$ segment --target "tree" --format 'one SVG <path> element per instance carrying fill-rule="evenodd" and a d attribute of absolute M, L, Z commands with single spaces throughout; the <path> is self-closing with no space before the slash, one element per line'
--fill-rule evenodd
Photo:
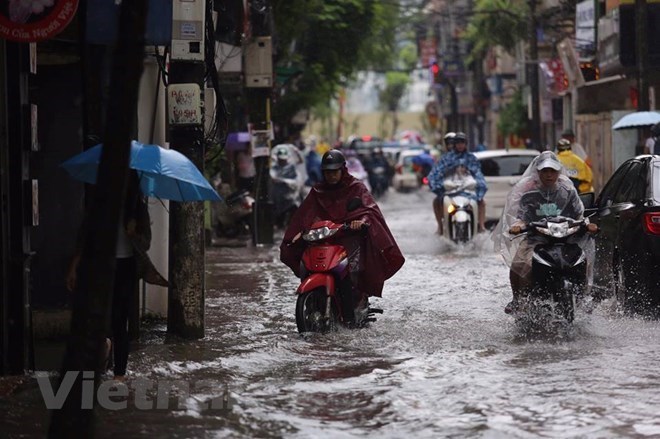
<path fill-rule="evenodd" d="M 472 17 L 465 32 L 465 38 L 472 43 L 471 58 L 475 60 L 480 59 L 490 47 L 500 46 L 512 54 L 517 43 L 526 39 L 527 33 L 527 25 L 526 8 L 523 3 L 512 0 L 477 0 Z"/>
<path fill-rule="evenodd" d="M 409 73 L 393 71 L 386 73 L 386 84 L 384 89 L 379 92 L 379 97 L 384 113 L 380 121 L 384 121 L 388 115 L 392 118 L 392 129 L 390 138 L 394 136 L 398 128 L 398 119 L 397 114 L 400 102 L 410 82 Z"/>
<path fill-rule="evenodd" d="M 357 71 L 375 67 L 391 66 L 395 58 L 394 39 L 399 12 L 397 2 L 379 2 L 371 0 L 273 0 L 273 15 L 275 23 L 276 69 L 297 66 L 299 73 L 285 84 L 276 84 L 277 100 L 273 108 L 273 121 L 280 126 L 289 128 L 289 121 L 298 111 L 330 102 L 340 87 L 346 85 Z"/>
<path fill-rule="evenodd" d="M 523 105 L 522 94 L 520 90 L 517 90 L 508 104 L 503 107 L 500 114 L 500 118 L 497 125 L 500 132 L 505 137 L 511 134 L 521 135 L 520 134 L 527 130 L 527 112 L 525 106 Z"/>

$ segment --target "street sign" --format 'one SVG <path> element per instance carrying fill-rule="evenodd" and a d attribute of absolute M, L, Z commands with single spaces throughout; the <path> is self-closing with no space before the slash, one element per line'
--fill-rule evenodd
<path fill-rule="evenodd" d="M 51 0 L 52 6 L 47 6 L 43 4 L 48 2 L 37 2 L 9 1 L 6 9 L 0 7 L 0 38 L 16 42 L 27 43 L 43 41 L 52 38 L 66 28 L 75 15 L 78 5 L 78 0 Z"/>

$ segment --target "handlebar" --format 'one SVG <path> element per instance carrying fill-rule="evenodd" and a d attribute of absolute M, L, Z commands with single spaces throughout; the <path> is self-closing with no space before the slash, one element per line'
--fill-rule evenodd
<path fill-rule="evenodd" d="M 346 222 L 342 224 L 342 230 L 353 230 L 350 226 L 351 222 Z M 360 230 L 364 230 L 368 229 L 371 225 L 372 224 L 366 222 L 364 223 L 363 223 L 358 231 Z"/>
<path fill-rule="evenodd" d="M 528 234 L 534 231 L 535 228 L 548 228 L 548 219 L 543 219 L 545 220 L 531 222 L 527 224 L 520 226 L 520 232 L 514 233 L 509 229 L 509 234 L 520 236 L 518 235 Z M 600 228 L 596 225 L 596 231 L 590 231 L 589 227 L 592 223 L 588 222 L 588 218 L 585 218 L 578 220 L 563 217 L 564 220 L 569 223 L 569 227 L 574 227 L 578 226 L 584 231 L 594 234 L 599 232 Z"/>

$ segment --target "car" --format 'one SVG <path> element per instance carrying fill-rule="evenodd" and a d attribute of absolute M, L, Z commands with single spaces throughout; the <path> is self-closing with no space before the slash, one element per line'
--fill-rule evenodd
<path fill-rule="evenodd" d="M 518 181 L 533 159 L 540 153 L 536 150 L 518 149 L 499 149 L 495 150 L 480 151 L 473 153 L 480 162 L 481 168 L 487 184 L 487 191 L 485 195 L 484 200 L 486 207 L 486 225 L 489 229 L 496 224 L 499 220 L 505 205 L 506 199 L 513 185 Z"/>
<path fill-rule="evenodd" d="M 369 158 L 372 154 L 374 149 L 378 148 L 382 148 L 384 143 L 382 139 L 373 136 L 365 135 L 366 136 L 356 137 L 350 140 L 346 145 L 346 149 L 353 150 L 355 151 L 360 159 Z"/>
<path fill-rule="evenodd" d="M 395 172 L 392 181 L 392 185 L 396 190 L 401 192 L 419 188 L 420 186 L 420 182 L 417 174 L 413 168 L 413 158 L 418 155 L 422 154 L 425 151 L 421 149 L 404 149 L 399 153 L 396 165 L 395 166 Z"/>
<path fill-rule="evenodd" d="M 660 156 L 642 155 L 628 160 L 618 167 L 605 184 L 593 206 L 588 206 L 584 215 L 591 215 L 590 220 L 598 225 L 600 230 L 595 237 L 596 243 L 593 286 L 592 291 L 595 297 L 606 297 L 614 295 L 623 309 L 644 313 L 650 311 L 657 313 L 660 308 Z"/>

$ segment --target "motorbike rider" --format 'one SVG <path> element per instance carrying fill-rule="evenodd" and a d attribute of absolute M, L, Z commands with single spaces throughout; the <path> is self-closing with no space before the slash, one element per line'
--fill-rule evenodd
<path fill-rule="evenodd" d="M 374 148 L 370 158 L 365 165 L 367 171 L 369 176 L 369 181 L 372 191 L 379 192 L 385 192 L 389 186 L 390 179 L 393 172 L 390 164 L 384 155 L 381 148 Z M 382 173 L 377 172 L 378 168 L 381 168 Z"/>
<path fill-rule="evenodd" d="M 461 166 L 465 167 L 477 182 L 475 197 L 479 208 L 478 219 L 478 231 L 482 233 L 485 229 L 485 203 L 483 198 L 487 190 L 485 179 L 481 170 L 480 164 L 475 155 L 467 151 L 467 138 L 465 133 L 458 132 L 449 140 L 453 145 L 453 149 L 449 152 L 443 155 L 430 172 L 428 176 L 429 184 L 431 191 L 435 193 L 436 197 L 433 202 L 433 208 L 438 227 L 437 233 L 442 235 L 442 221 L 444 209 L 443 200 L 445 191 L 444 184 L 444 179 Z"/>
<path fill-rule="evenodd" d="M 575 132 L 570 128 L 568 128 L 561 132 L 561 139 L 568 140 L 571 144 L 571 148 L 574 153 L 584 161 L 587 166 L 591 168 L 592 164 L 590 158 L 587 153 L 585 149 L 580 143 L 576 142 Z"/>
<path fill-rule="evenodd" d="M 446 151 L 447 152 L 451 151 L 453 148 L 453 139 L 457 133 L 453 132 L 447 132 L 443 138 L 444 143 Z"/>
<path fill-rule="evenodd" d="M 514 299 L 506 305 L 505 312 L 510 314 L 515 311 L 526 291 L 532 284 L 531 272 L 533 251 L 536 244 L 533 238 L 526 237 L 521 240 L 511 240 L 512 236 L 522 233 L 525 226 L 530 223 L 548 217 L 559 215 L 577 220 L 582 218 L 584 207 L 574 186 L 556 155 L 550 151 L 544 151 L 532 161 L 523 175 L 509 193 L 501 219 L 493 234 L 496 250 L 500 251 L 510 268 L 510 282 Z M 587 228 L 592 234 L 598 230 L 597 225 L 589 223 Z"/>
<path fill-rule="evenodd" d="M 338 223 L 346 223 L 354 231 L 360 230 L 365 224 L 369 225 L 365 232 L 346 234 L 341 243 L 347 250 L 349 257 L 350 284 L 348 285 L 355 308 L 368 306 L 368 296 L 380 297 L 385 280 L 394 275 L 401 267 L 405 260 L 389 229 L 381 212 L 372 195 L 362 183 L 348 172 L 344 155 L 338 150 L 329 150 L 322 158 L 323 181 L 312 188 L 300 207 L 293 216 L 284 236 L 280 249 L 280 260 L 292 269 L 296 276 L 301 277 L 301 259 L 305 246 L 301 236 L 315 221 L 328 220 Z"/>
<path fill-rule="evenodd" d="M 576 187 L 579 193 L 592 192 L 594 191 L 592 184 L 593 175 L 590 167 L 576 154 L 572 150 L 572 143 L 567 139 L 560 139 L 557 143 L 557 157 L 564 167 L 569 177 Z"/>

